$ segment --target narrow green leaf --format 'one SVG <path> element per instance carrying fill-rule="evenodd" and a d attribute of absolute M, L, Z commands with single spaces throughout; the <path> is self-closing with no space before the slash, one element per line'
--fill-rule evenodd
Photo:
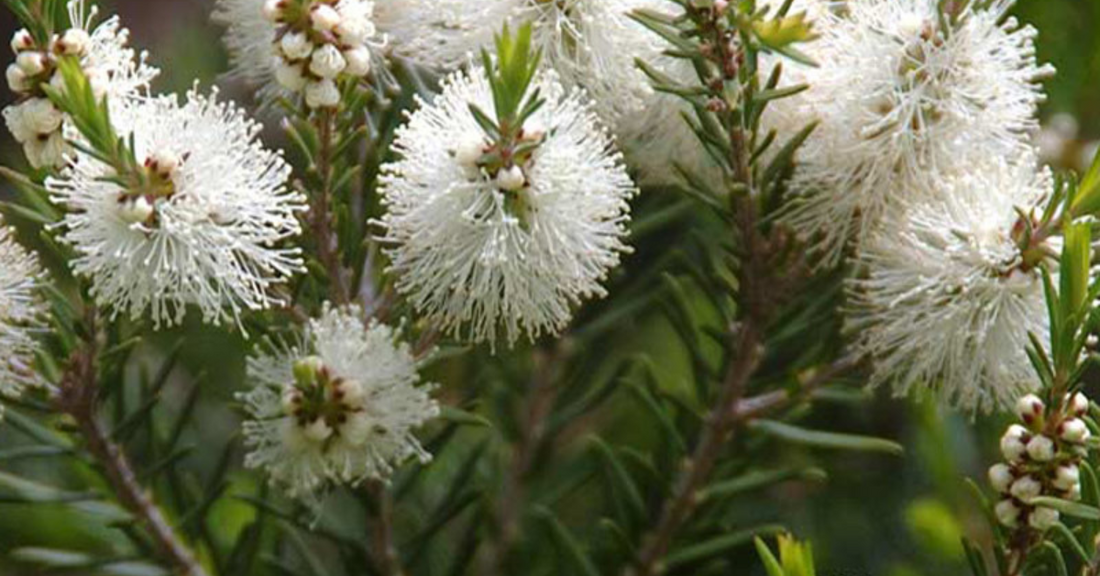
<path fill-rule="evenodd" d="M 765 525 L 749 529 L 726 534 L 680 549 L 668 555 L 664 562 L 667 569 L 677 568 L 692 563 L 703 561 L 749 543 L 759 536 L 779 534 L 785 531 L 785 527 L 778 525 Z"/>
<path fill-rule="evenodd" d="M 785 423 L 768 420 L 758 420 L 749 425 L 754 429 L 786 441 L 821 448 L 860 451 L 881 452 L 899 456 L 904 453 L 904 449 L 900 444 L 885 439 L 840 433 L 808 430 Z"/>

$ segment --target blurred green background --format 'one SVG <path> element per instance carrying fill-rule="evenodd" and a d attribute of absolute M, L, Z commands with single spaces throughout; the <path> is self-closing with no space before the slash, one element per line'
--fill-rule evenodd
<path fill-rule="evenodd" d="M 953 414 L 930 404 L 897 400 L 880 390 L 872 402 L 857 406 L 824 406 L 815 410 L 809 424 L 822 429 L 856 430 L 898 440 L 909 449 L 903 458 L 817 454 L 793 455 L 828 471 L 827 484 L 802 483 L 787 485 L 752 500 L 745 517 L 781 517 L 799 536 L 813 541 L 821 575 L 828 576 L 942 576 L 966 573 L 958 540 L 964 533 L 982 542 L 986 530 L 963 481 L 970 476 L 984 484 L 984 468 L 995 460 L 998 433 L 1005 424 L 1001 418 Z M 1040 139 L 1051 161 L 1064 168 L 1079 164 L 1100 132 L 1100 0 L 1023 0 L 1014 10 L 1021 20 L 1039 28 L 1039 59 L 1055 64 L 1059 74 L 1047 84 L 1049 99 L 1043 110 L 1044 121 L 1052 126 Z M 228 332 L 191 325 L 158 335 L 155 341 L 144 344 L 145 370 L 154 370 L 170 348 L 186 335 L 179 366 L 171 375 L 169 411 L 179 405 L 192 381 L 204 386 L 198 424 L 188 431 L 199 450 L 183 464 L 201 471 L 215 466 L 225 444 L 236 432 L 236 418 L 228 405 L 242 380 L 244 340 Z M 213 0 L 119 0 L 100 3 L 104 14 L 118 13 L 132 32 L 132 44 L 150 52 L 152 62 L 164 71 L 155 88 L 161 91 L 184 91 L 197 79 L 204 87 L 216 84 L 227 63 L 219 38 L 220 31 L 208 21 Z M 27 567 L 5 561 L 3 552 L 26 545 L 101 550 L 112 547 L 110 531 L 97 522 L 82 523 L 59 507 L 0 504 L 0 576 L 32 574 Z M 58 471 L 54 460 L 21 459 L 17 462 L 0 461 L 0 486 L 7 471 L 37 477 L 55 477 L 58 484 L 80 483 L 79 471 Z M 215 513 L 226 539 L 252 514 L 244 505 L 224 504 Z M 655 319 L 634 333 L 638 349 L 661 350 L 669 332 Z M 620 440 L 648 434 L 646 423 L 619 417 L 611 435 Z M 0 144 L 0 163 L 21 167 L 21 155 L 4 130 Z M 28 440 L 6 424 L 0 427 L 0 451 L 24 444 Z M 449 387 L 472 371 L 455 369 L 432 376 Z M 223 95 L 248 102 L 249 89 L 223 82 Z M 0 37 L 9 38 L 15 26 L 6 11 L 0 21 Z M 752 553 L 746 553 L 744 574 L 759 574 Z M 91 507 L 85 513 L 101 517 L 103 511 Z M 5 87 L 2 102 L 12 101 Z M 675 361 L 661 369 L 675 371 Z"/>

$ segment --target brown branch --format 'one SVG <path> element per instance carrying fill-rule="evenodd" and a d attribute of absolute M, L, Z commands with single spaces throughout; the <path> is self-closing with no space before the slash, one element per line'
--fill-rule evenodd
<path fill-rule="evenodd" d="M 556 382 L 557 370 L 561 354 L 561 344 L 557 343 L 551 350 L 539 349 L 534 354 L 534 374 L 519 421 L 521 425 L 520 436 L 513 447 L 510 465 L 506 472 L 494 512 L 496 538 L 482 554 L 479 574 L 490 576 L 506 573 L 508 555 L 518 539 L 523 501 L 526 497 L 526 479 L 545 440 L 547 420 L 551 414 L 559 392 Z"/>
<path fill-rule="evenodd" d="M 703 434 L 691 457 L 683 463 L 679 478 L 670 498 L 666 501 L 656 527 L 643 541 L 643 546 L 638 556 L 636 566 L 626 571 L 629 576 L 651 576 L 664 572 L 660 562 L 667 552 L 677 531 L 693 513 L 698 503 L 697 492 L 708 479 L 720 456 L 723 448 L 731 438 L 737 421 L 734 408 L 738 405 L 762 355 L 761 336 L 753 324 L 749 323 L 740 326 L 732 352 L 733 357 L 727 369 L 722 386 L 722 396 L 708 416 Z"/>
<path fill-rule="evenodd" d="M 310 225 L 317 247 L 317 254 L 329 277 L 331 297 L 337 305 L 348 304 L 352 299 L 339 249 L 339 243 L 333 231 L 333 217 L 331 210 L 334 174 L 333 157 L 334 136 L 333 132 L 335 119 L 333 111 L 326 109 L 317 115 L 315 120 L 319 135 L 320 148 L 316 161 L 316 168 L 321 181 L 321 189 L 312 195 L 312 203 L 310 215 Z"/>
<path fill-rule="evenodd" d="M 394 540 L 392 524 L 393 502 L 385 483 L 378 481 L 372 481 L 367 487 L 368 493 L 374 501 L 375 507 L 371 529 L 371 539 L 373 547 L 377 552 L 373 558 L 378 572 L 384 576 L 404 576 L 404 574 Z"/>
<path fill-rule="evenodd" d="M 96 363 L 98 351 L 95 310 L 90 308 L 85 321 L 89 336 L 84 346 L 73 354 L 54 400 L 60 411 L 72 417 L 89 453 L 100 467 L 105 478 L 119 501 L 138 521 L 155 543 L 158 550 L 176 573 L 182 576 L 206 576 L 206 572 L 189 548 L 175 532 L 170 523 L 147 491 L 140 483 L 121 447 L 112 441 L 96 417 L 97 398 L 99 393 Z"/>
<path fill-rule="evenodd" d="M 340 251 L 340 243 L 333 229 L 333 217 L 332 212 L 334 172 L 334 126 L 336 118 L 333 110 L 325 109 L 314 117 L 319 136 L 320 148 L 316 162 L 316 168 L 321 181 L 321 189 L 313 194 L 310 222 L 317 249 L 317 254 L 329 277 L 329 296 L 334 303 L 344 305 L 353 302 L 352 279 L 344 265 Z M 379 572 L 385 576 L 403 576 L 403 570 L 393 537 L 392 500 L 386 485 L 379 481 L 372 481 L 367 486 L 367 493 L 376 508 L 372 512 L 372 544 L 374 548 L 372 558 Z"/>

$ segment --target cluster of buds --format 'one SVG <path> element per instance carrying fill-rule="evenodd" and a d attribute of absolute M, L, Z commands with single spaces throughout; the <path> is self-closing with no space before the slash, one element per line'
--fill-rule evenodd
<path fill-rule="evenodd" d="M 513 142 L 491 142 L 483 136 L 473 136 L 459 143 L 451 153 L 469 180 L 476 180 L 485 174 L 494 180 L 496 187 L 505 192 L 519 192 L 529 185 L 526 168 L 532 160 L 533 153 L 546 138 L 545 130 L 526 126 L 519 130 Z"/>
<path fill-rule="evenodd" d="M 119 196 L 119 216 L 128 223 L 150 227 L 157 225 L 156 208 L 159 203 L 171 197 L 175 192 L 179 169 L 184 159 L 170 152 L 161 151 L 149 155 L 144 162 L 133 189 Z"/>
<path fill-rule="evenodd" d="M 384 434 L 386 430 L 378 430 L 376 425 L 370 424 L 366 412 L 367 395 L 360 383 L 334 375 L 319 357 L 311 356 L 296 362 L 294 368 L 295 383 L 284 390 L 282 400 L 284 413 L 291 418 L 297 430 L 307 441 L 323 445 L 332 439 L 338 438 L 352 445 L 358 445 L 367 441 L 372 434 Z"/>
<path fill-rule="evenodd" d="M 1092 434 L 1083 418 L 1089 409 L 1089 399 L 1079 392 L 1064 397 L 1061 405 L 1050 411 L 1038 396 L 1030 394 L 1018 400 L 1016 411 L 1021 423 L 1011 425 L 1001 439 L 1000 446 L 1005 462 L 992 466 L 988 473 L 991 486 L 1002 498 L 995 507 L 995 514 L 1000 523 L 1009 529 L 1028 528 L 1040 531 L 1048 530 L 1059 522 L 1059 512 L 1051 508 L 1033 505 L 1032 500 L 1040 496 L 1051 496 L 1066 500 L 1076 501 L 1081 499 L 1080 463 L 1087 454 L 1086 442 Z"/>
<path fill-rule="evenodd" d="M 84 60 L 90 48 L 91 38 L 84 29 L 72 28 L 59 35 L 54 35 L 46 45 L 41 45 L 27 29 L 17 30 L 10 43 L 16 59 L 6 70 L 6 77 L 9 88 L 21 100 L 3 111 L 6 123 L 14 138 L 23 145 L 28 160 L 34 168 L 55 167 L 62 165 L 67 147 L 62 133 L 63 114 L 48 98 L 43 86 L 48 85 L 59 91 L 64 89 L 64 80 L 57 65 L 62 57 L 72 57 Z M 107 80 L 103 74 L 93 67 L 86 67 L 84 71 L 97 99 L 105 95 Z"/>
<path fill-rule="evenodd" d="M 374 3 L 369 0 L 266 0 L 263 6 L 264 17 L 278 28 L 274 45 L 274 69 L 277 82 L 290 91 L 303 94 L 310 109 L 338 107 L 341 97 L 339 82 L 341 78 L 362 78 L 370 73 L 372 53 L 368 45 L 376 30 L 372 19 Z"/>

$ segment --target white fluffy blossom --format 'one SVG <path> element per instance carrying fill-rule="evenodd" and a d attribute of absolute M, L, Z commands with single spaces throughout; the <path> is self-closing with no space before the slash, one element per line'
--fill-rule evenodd
<path fill-rule="evenodd" d="M 302 267 L 298 250 L 279 246 L 301 230 L 295 213 L 304 209 L 304 198 L 285 188 L 290 169 L 279 153 L 265 149 L 257 139 L 261 127 L 233 105 L 191 91 L 182 104 L 175 96 L 157 97 L 118 110 L 111 116 L 121 137 L 132 141 L 144 182 L 125 186 L 108 179 L 117 175 L 113 168 L 80 151 L 58 177 L 46 181 L 53 200 L 66 207 L 64 241 L 77 249 L 73 270 L 92 279 L 95 299 L 115 312 L 137 317 L 149 311 L 156 325 L 179 323 L 189 304 L 198 305 L 206 321 L 238 320 L 242 311 L 262 309 L 281 302 L 270 291 L 273 285 L 284 281 Z"/>
<path fill-rule="evenodd" d="M 861 243 L 898 196 L 920 197 L 933 187 L 940 174 L 960 169 L 985 156 L 1012 157 L 1026 146 L 1028 134 L 1036 128 L 1035 109 L 1043 97 L 1038 81 L 1054 72 L 1050 67 L 1037 65 L 1033 43 L 1036 31 L 1005 15 L 1013 0 L 995 0 L 982 8 L 966 7 L 946 31 L 937 16 L 937 0 L 868 0 L 848 3 L 840 14 L 826 12 L 818 29 L 821 37 L 808 47 L 820 67 L 804 72 L 811 89 L 799 97 L 803 117 L 817 117 L 822 122 L 799 154 L 801 164 L 791 188 L 802 194 L 793 204 L 786 220 L 821 248 L 827 265 L 837 261 L 849 239 Z"/>
<path fill-rule="evenodd" d="M 552 74 L 544 73 L 534 82 L 548 102 L 526 123 L 525 130 L 545 137 L 523 170 L 527 182 L 517 192 L 509 192 L 508 175 L 499 176 L 468 162 L 490 145 L 468 107 L 472 102 L 484 111 L 493 111 L 493 101 L 483 69 L 453 75 L 444 82 L 443 93 L 432 103 L 423 105 L 398 132 L 394 148 L 401 158 L 383 168 L 381 193 L 388 212 L 381 221 L 398 288 L 409 297 L 417 309 L 435 319 L 444 330 L 479 341 L 492 340 L 500 330 L 511 343 L 524 331 L 534 338 L 544 332 L 557 333 L 569 322 L 572 306 L 591 296 L 603 296 L 602 279 L 619 263 L 629 210 L 628 199 L 636 192 L 610 139 L 579 92 L 567 92 Z"/>
<path fill-rule="evenodd" d="M 593 100 L 595 111 L 621 142 L 628 162 L 639 170 L 648 182 L 666 182 L 676 179 L 673 160 L 699 171 L 712 162 L 681 115 L 691 109 L 679 98 L 654 90 L 648 77 L 635 65 L 638 58 L 677 78 L 695 78 L 689 63 L 665 56 L 663 52 L 670 47 L 664 39 L 629 16 L 635 10 L 672 11 L 676 6 L 666 0 L 485 0 L 474 3 L 463 0 L 404 0 L 378 3 L 378 26 L 391 37 L 394 50 L 433 68 L 454 69 L 485 48 L 491 49 L 493 38 L 507 23 L 514 29 L 526 23 L 532 24 L 532 45 L 542 52 L 544 69 L 555 71 L 567 89 L 583 88 Z"/>
<path fill-rule="evenodd" d="M 226 27 L 224 40 L 230 52 L 232 75 L 241 78 L 248 84 L 262 88 L 261 96 L 265 98 L 288 93 L 303 94 L 310 108 L 325 108 L 338 106 L 340 93 L 337 84 L 343 80 L 363 77 L 370 73 L 375 52 L 383 45 L 374 20 L 375 1 L 368 0 L 218 0 L 213 17 L 215 21 Z"/>
<path fill-rule="evenodd" d="M 0 396 L 16 398 L 28 387 L 39 384 L 40 380 L 32 368 L 38 346 L 32 336 L 33 332 L 44 328 L 43 307 L 35 292 L 37 283 L 42 273 L 34 256 L 15 243 L 10 230 L 0 220 Z M 0 417 L 4 406 L 0 403 Z"/>
<path fill-rule="evenodd" d="M 256 388 L 240 395 L 250 419 L 243 424 L 246 445 L 252 449 L 245 462 L 249 467 L 266 469 L 272 480 L 295 496 L 308 496 L 329 483 L 358 483 L 368 479 L 388 479 L 394 468 L 413 456 L 426 463 L 431 457 L 418 442 L 413 431 L 439 414 L 439 407 L 429 394 L 435 385 L 418 385 L 417 363 L 406 343 L 401 343 L 393 329 L 373 321 L 365 326 L 360 308 L 354 307 L 339 309 L 326 306 L 321 318 L 311 322 L 301 343 L 291 346 L 272 344 L 270 353 L 260 353 L 248 358 L 248 374 Z"/>
<path fill-rule="evenodd" d="M 16 31 L 11 45 L 16 54 L 16 62 L 10 65 L 6 74 L 10 89 L 20 97 L 19 101 L 3 110 L 3 117 L 14 138 L 22 144 L 29 163 L 36 168 L 61 166 L 68 151 L 61 128 L 63 116 L 46 96 L 42 86 L 50 85 L 58 89 L 64 89 L 63 79 L 57 67 L 57 59 L 63 56 L 77 56 L 96 97 L 106 97 L 112 107 L 145 92 L 159 71 L 146 64 L 146 54 L 137 54 L 128 46 L 129 31 L 121 28 L 118 17 L 113 17 L 96 26 L 97 8 L 86 9 L 84 0 L 70 0 L 68 7 L 69 17 L 73 27 L 54 37 L 47 46 L 37 46 L 32 36 L 25 30 Z"/>
<path fill-rule="evenodd" d="M 942 176 L 940 200 L 919 203 L 887 215 L 880 229 L 870 236 L 857 262 L 856 277 L 849 282 L 849 327 L 856 336 L 855 351 L 873 358 L 872 384 L 892 383 L 899 396 L 925 387 L 938 393 L 944 401 L 966 409 L 987 410 L 994 407 L 1008 407 L 1038 383 L 1026 354 L 1029 331 L 1044 343 L 1048 336 L 1048 322 L 1041 277 L 1033 262 L 1024 261 L 1018 238 L 1023 226 L 1015 209 L 1030 210 L 1051 187 L 1049 172 L 1037 172 L 1030 161 L 1013 165 L 994 159 L 960 175 Z"/>

